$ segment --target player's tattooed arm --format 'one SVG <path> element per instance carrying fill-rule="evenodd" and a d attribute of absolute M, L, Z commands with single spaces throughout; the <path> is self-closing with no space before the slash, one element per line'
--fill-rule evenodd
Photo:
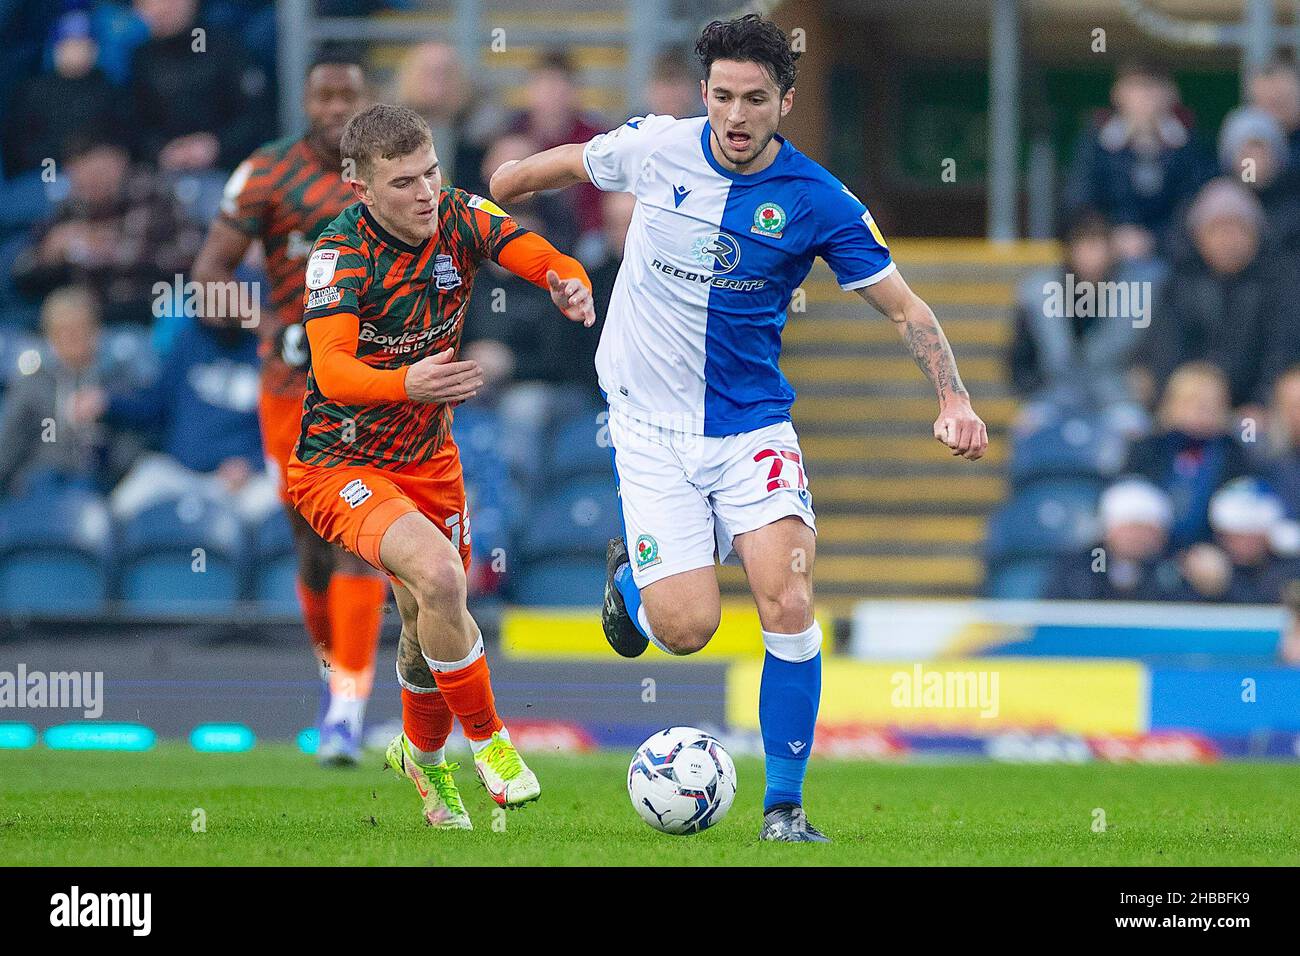
<path fill-rule="evenodd" d="M 879 282 L 859 290 L 860 295 L 894 324 L 918 366 L 934 387 L 940 404 L 940 414 L 934 425 L 934 437 L 949 448 L 953 455 L 973 460 L 982 457 L 988 445 L 987 428 L 971 407 L 969 394 L 962 382 L 951 347 L 931 308 L 912 291 L 898 273 L 894 272 Z"/>
<path fill-rule="evenodd" d="M 941 401 L 953 396 L 969 399 L 969 395 L 961 381 L 954 355 L 943 331 L 929 307 L 925 306 L 923 313 L 914 312 L 899 319 L 891 318 L 900 331 L 914 360 L 936 389 Z"/>
<path fill-rule="evenodd" d="M 903 339 L 916 363 L 935 388 L 941 404 L 953 398 L 970 398 L 960 378 L 951 348 L 933 312 L 927 304 L 914 293 L 898 273 L 894 272 L 879 282 L 859 290 L 859 294 L 879 312 L 889 318 Z"/>
<path fill-rule="evenodd" d="M 436 683 L 414 635 L 404 626 L 399 639 L 397 661 L 398 671 L 403 681 L 415 687 L 431 690 L 436 689 Z"/>

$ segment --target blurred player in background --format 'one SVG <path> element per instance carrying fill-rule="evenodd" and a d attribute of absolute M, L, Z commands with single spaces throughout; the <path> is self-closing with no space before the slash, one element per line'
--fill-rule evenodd
<path fill-rule="evenodd" d="M 279 479 L 298 554 L 298 594 L 309 634 L 322 665 L 322 698 L 317 757 L 325 764 L 352 765 L 358 760 L 365 706 L 369 698 L 387 588 L 383 578 L 362 561 L 318 537 L 290 504 L 284 488 L 285 469 L 300 430 L 308 354 L 300 320 L 306 257 L 316 236 L 354 199 L 342 171 L 339 145 L 346 123 L 366 102 L 366 82 L 361 66 L 345 59 L 320 59 L 308 72 L 304 105 L 309 128 L 303 136 L 272 141 L 257 150 L 237 168 L 227 185 L 221 208 L 192 270 L 196 282 L 230 282 L 253 241 L 261 241 L 270 285 L 271 320 L 260 325 L 263 363 L 259 415 L 265 453 Z"/>
<path fill-rule="evenodd" d="M 638 199 L 596 360 L 610 408 L 609 428 L 626 536 L 610 542 L 603 625 L 610 644 L 621 656 L 637 657 L 651 641 L 671 655 L 703 649 L 718 626 L 721 610 L 714 558 L 740 557 L 757 604 L 766 652 L 758 707 L 768 771 L 761 839 L 788 842 L 826 842 L 803 812 L 803 784 L 820 697 L 822 632 L 813 612 L 811 572 L 815 547 L 814 515 L 802 457 L 790 417 L 794 395 L 778 364 L 786 307 L 817 256 L 825 258 L 844 290 L 854 290 L 893 322 L 940 399 L 933 435 L 956 455 L 977 460 L 987 448 L 987 432 L 961 382 L 950 347 L 931 309 L 904 283 L 867 208 L 845 186 L 776 133 L 793 104 L 796 57 L 786 36 L 772 23 L 752 15 L 708 25 L 697 43 L 707 117 L 644 116 L 582 144 L 565 145 L 501 167 L 492 177 L 492 195 L 503 203 L 533 192 L 589 182 L 604 190 L 633 192 Z"/>
<path fill-rule="evenodd" d="M 456 360 L 475 273 L 486 259 L 550 291 L 553 302 L 570 320 L 595 323 L 590 283 L 581 265 L 525 229 L 490 201 L 456 188 L 444 188 L 429 125 L 405 106 L 376 105 L 354 116 L 343 135 L 342 154 L 356 166 L 352 186 L 356 199 L 318 238 L 307 262 L 304 320 L 312 354 L 300 435 L 288 468 L 290 499 L 316 531 L 390 576 L 403 623 L 398 656 L 404 731 L 388 746 L 387 763 L 414 783 L 423 801 L 425 822 L 440 828 L 472 828 L 443 749 L 457 716 L 473 750 L 477 775 L 498 805 L 518 805 L 539 797 L 538 779 L 524 764 L 497 713 L 481 633 L 466 607 L 470 533 L 459 453 L 451 433 L 452 407 L 474 396 L 484 379 L 476 362 Z"/>

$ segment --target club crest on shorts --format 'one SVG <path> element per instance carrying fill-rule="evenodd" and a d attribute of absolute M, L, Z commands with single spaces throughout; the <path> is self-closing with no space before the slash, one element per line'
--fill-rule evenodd
<path fill-rule="evenodd" d="M 641 570 L 661 563 L 661 559 L 659 555 L 657 542 L 653 536 L 642 534 L 636 540 L 634 549 L 637 570 Z"/>
<path fill-rule="evenodd" d="M 369 498 L 373 492 L 359 479 L 352 479 L 339 491 L 339 497 L 346 501 L 350 507 L 354 509 Z"/>

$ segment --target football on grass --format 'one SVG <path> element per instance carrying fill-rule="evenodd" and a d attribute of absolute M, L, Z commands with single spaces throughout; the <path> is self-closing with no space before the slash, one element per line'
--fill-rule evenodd
<path fill-rule="evenodd" d="M 734 763 L 717 738 L 692 727 L 673 727 L 654 734 L 637 749 L 628 770 L 628 791 L 633 806 L 645 822 L 661 832 L 677 835 L 696 833 L 716 824 L 725 817 L 735 797 L 737 783 Z"/>

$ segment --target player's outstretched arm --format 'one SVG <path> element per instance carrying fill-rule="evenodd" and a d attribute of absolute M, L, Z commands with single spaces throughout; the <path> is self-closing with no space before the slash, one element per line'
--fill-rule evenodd
<path fill-rule="evenodd" d="M 583 162 L 584 144 L 564 144 L 520 160 L 512 160 L 502 164 L 492 175 L 489 186 L 493 199 L 503 205 L 528 199 L 535 191 L 558 189 L 590 181 Z"/>
<path fill-rule="evenodd" d="M 459 403 L 473 397 L 483 382 L 481 370 L 475 361 L 455 361 L 452 348 L 422 359 L 411 365 L 393 369 L 380 369 L 369 366 L 356 357 L 359 334 L 359 319 L 355 314 L 340 313 L 310 320 L 306 327 L 312 355 L 312 371 L 321 392 L 328 399 L 348 404 L 368 404 L 405 401 L 424 403 Z"/>
<path fill-rule="evenodd" d="M 555 305 L 570 321 L 581 322 L 588 328 L 595 323 L 595 315 L 591 281 L 580 262 L 560 252 L 541 236 L 532 232 L 525 232 L 505 243 L 494 256 L 498 264 L 514 274 L 542 288 L 547 288 Z"/>
<path fill-rule="evenodd" d="M 989 445 L 986 425 L 972 409 L 968 392 L 962 383 L 950 345 L 932 310 L 895 271 L 879 282 L 858 290 L 859 294 L 878 311 L 890 319 L 904 341 L 917 364 L 935 388 L 940 406 L 940 413 L 934 424 L 934 437 L 948 447 L 954 455 L 973 460 L 981 458 Z"/>

